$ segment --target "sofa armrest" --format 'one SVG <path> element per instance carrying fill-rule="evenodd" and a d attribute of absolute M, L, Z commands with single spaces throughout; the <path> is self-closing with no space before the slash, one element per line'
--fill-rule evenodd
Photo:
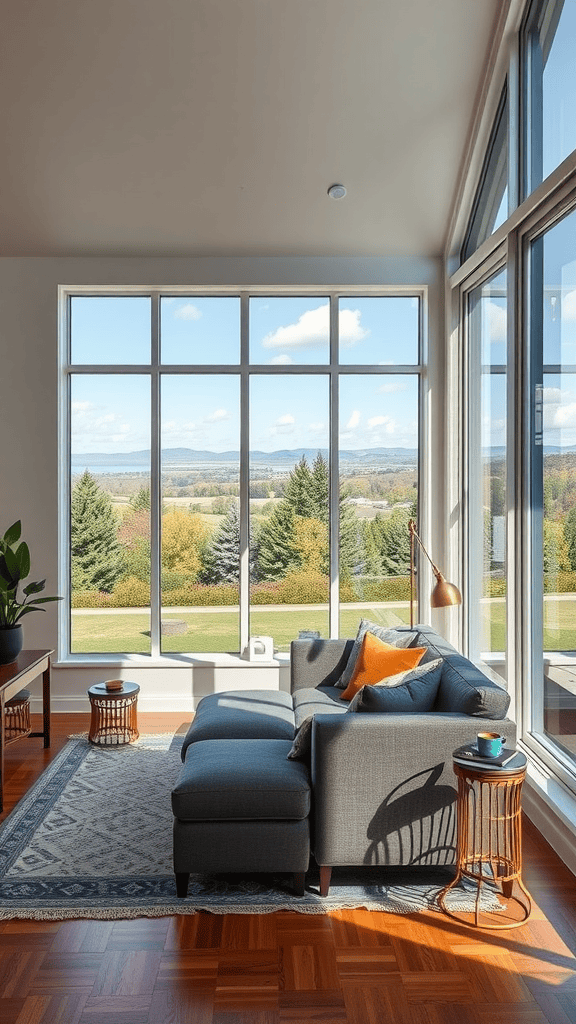
<path fill-rule="evenodd" d="M 311 765 L 313 789 L 313 847 L 317 862 L 324 865 L 397 864 L 450 864 L 454 862 L 456 780 L 453 772 L 451 755 L 455 748 L 474 739 L 479 731 L 496 731 L 504 735 L 510 747 L 516 744 L 516 726 L 511 720 L 483 719 L 455 713 L 388 714 L 376 713 L 342 715 L 316 714 L 313 721 Z"/>

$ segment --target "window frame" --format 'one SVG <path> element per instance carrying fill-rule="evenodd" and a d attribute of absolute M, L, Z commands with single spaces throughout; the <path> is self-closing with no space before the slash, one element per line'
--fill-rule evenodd
<path fill-rule="evenodd" d="M 247 650 L 250 633 L 249 523 L 249 468 L 250 375 L 317 375 L 329 378 L 330 428 L 330 504 L 329 515 L 330 575 L 329 625 L 330 637 L 337 637 L 339 624 L 338 525 L 339 469 L 339 422 L 338 381 L 341 375 L 412 375 L 418 380 L 418 482 L 419 510 L 422 514 L 421 482 L 429 477 L 428 423 L 429 390 L 426 386 L 428 287 L 416 285 L 347 287 L 301 286 L 252 286 L 248 288 L 197 286 L 61 286 L 59 290 L 59 352 L 60 358 L 59 413 L 59 592 L 65 597 L 59 608 L 58 664 L 138 664 L 145 665 L 188 664 L 204 660 L 226 664 Z M 70 520 L 71 477 L 70 470 L 71 448 L 70 381 L 75 374 L 148 375 L 151 381 L 151 606 L 150 611 L 151 645 L 150 654 L 75 654 L 71 652 Z M 204 652 L 175 655 L 161 652 L 160 618 L 161 614 L 160 530 L 161 488 L 161 377 L 169 374 L 188 375 L 234 374 L 240 378 L 240 600 L 240 651 L 222 655 Z M 104 297 L 121 295 L 151 297 L 151 364 L 72 364 L 70 302 L 74 296 Z M 240 296 L 240 362 L 235 364 L 160 364 L 160 301 L 162 297 L 192 297 L 196 295 L 209 297 Z M 327 298 L 330 306 L 330 357 L 328 363 L 276 365 L 249 362 L 249 302 L 251 297 L 310 297 Z M 338 302 L 340 298 L 411 297 L 418 299 L 418 361 L 413 364 L 338 364 Z M 426 537 L 426 518 L 421 533 Z"/>

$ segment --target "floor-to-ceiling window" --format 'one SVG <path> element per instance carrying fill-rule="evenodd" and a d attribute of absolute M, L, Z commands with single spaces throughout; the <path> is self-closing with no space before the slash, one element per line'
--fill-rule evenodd
<path fill-rule="evenodd" d="M 496 270 L 466 293 L 467 345 L 467 432 L 468 498 L 467 503 L 468 567 L 468 590 L 467 601 L 469 648 L 471 655 L 497 662 L 505 675 L 506 631 L 506 607 L 507 421 L 507 274 L 504 268 Z"/>
<path fill-rule="evenodd" d="M 66 295 L 62 340 L 62 495 L 70 526 L 63 556 L 63 590 L 69 597 L 63 628 L 65 654 L 168 654 L 245 651 L 250 635 L 270 636 L 279 652 L 303 631 L 323 636 L 354 633 L 361 615 L 390 625 L 409 621 L 409 519 L 417 516 L 422 355 L 422 295 L 416 291 L 362 294 L 309 291 L 294 293 L 161 291 L 102 293 L 76 289 Z"/>
<path fill-rule="evenodd" d="M 529 448 L 531 528 L 530 543 L 533 582 L 531 627 L 532 649 L 532 681 L 530 727 L 533 736 L 576 764 L 576 214 L 574 210 L 530 240 L 527 256 L 529 267 L 529 377 L 527 382 L 531 407 Z"/>

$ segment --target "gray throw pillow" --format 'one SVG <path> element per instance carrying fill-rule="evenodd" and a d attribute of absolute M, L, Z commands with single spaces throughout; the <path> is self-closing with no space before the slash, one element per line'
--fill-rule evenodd
<path fill-rule="evenodd" d="M 300 759 L 309 757 L 311 750 L 311 743 L 313 714 L 303 720 L 294 737 L 293 743 L 291 748 L 287 755 L 287 759 Z"/>
<path fill-rule="evenodd" d="M 417 631 L 401 630 L 390 627 L 386 628 L 362 618 L 359 625 L 356 638 L 346 666 L 340 678 L 334 685 L 340 689 L 346 689 L 352 677 L 362 644 L 363 638 L 368 631 L 385 642 L 401 648 L 411 647 Z"/>
<path fill-rule="evenodd" d="M 436 699 L 442 672 L 443 660 L 439 659 L 424 666 L 418 666 L 414 669 L 390 678 L 380 685 L 366 685 L 360 689 L 351 701 L 348 710 L 352 712 L 427 712 L 432 710 Z M 394 678 L 403 681 L 392 682 Z"/>

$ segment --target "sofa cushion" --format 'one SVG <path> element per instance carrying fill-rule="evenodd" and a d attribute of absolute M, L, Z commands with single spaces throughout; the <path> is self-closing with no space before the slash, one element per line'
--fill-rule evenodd
<path fill-rule="evenodd" d="M 355 640 L 345 667 L 339 679 L 335 684 L 339 689 L 346 689 L 352 676 L 365 634 L 369 631 L 380 640 L 398 647 L 409 647 L 415 639 L 416 635 L 415 631 L 390 627 L 383 627 L 366 619 L 361 618 Z"/>
<path fill-rule="evenodd" d="M 367 684 L 373 684 L 385 678 L 415 667 L 425 652 L 427 648 L 399 648 L 383 641 L 369 631 L 364 634 L 354 669 L 348 685 L 341 696 L 341 700 L 351 700 L 361 687 Z"/>
<path fill-rule="evenodd" d="M 296 731 L 300 728 L 305 719 L 317 713 L 330 713 L 341 714 L 346 712 L 347 707 L 340 698 L 342 692 L 334 687 L 319 687 L 298 690 L 293 696 L 294 702 L 294 718 Z"/>
<path fill-rule="evenodd" d="M 286 758 L 291 746 L 290 741 L 263 739 L 234 739 L 225 741 L 211 740 L 191 744 L 186 755 L 186 759 L 172 793 L 172 807 L 174 815 L 180 820 L 298 820 L 306 818 L 310 810 L 310 790 L 308 770 L 304 764 L 290 764 Z"/>
<path fill-rule="evenodd" d="M 291 695 L 280 691 L 256 690 L 252 691 L 233 691 L 211 694 L 203 698 L 198 704 L 194 718 L 182 746 L 182 760 L 191 743 L 216 739 L 279 739 L 292 741 L 294 734 L 294 715 Z"/>
<path fill-rule="evenodd" d="M 443 664 L 442 659 L 438 659 L 423 666 L 419 666 L 411 671 L 399 674 L 397 683 L 377 686 L 367 685 L 361 688 L 351 701 L 348 710 L 352 712 L 430 712 L 434 706 L 440 682 Z"/>
<path fill-rule="evenodd" d="M 494 683 L 471 662 L 462 655 L 454 654 L 444 659 L 438 693 L 434 707 L 434 711 L 460 713 L 472 716 L 489 718 L 497 720 L 505 718 L 510 702 L 510 697 L 506 690 Z"/>

